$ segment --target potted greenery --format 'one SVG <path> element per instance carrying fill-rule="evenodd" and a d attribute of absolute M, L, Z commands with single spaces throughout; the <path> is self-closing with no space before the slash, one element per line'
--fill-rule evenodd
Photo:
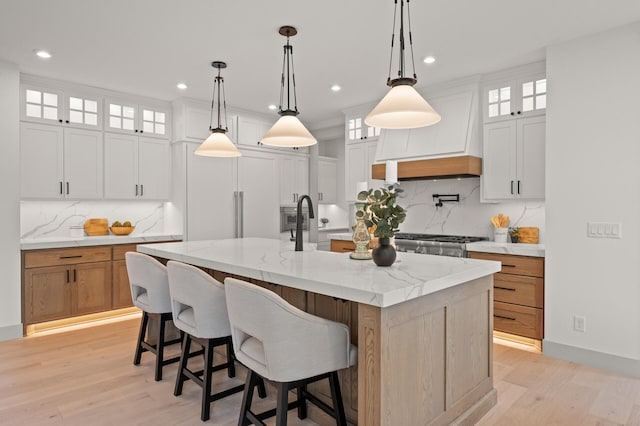
<path fill-rule="evenodd" d="M 404 208 L 396 204 L 397 195 L 403 191 L 395 185 L 386 188 L 382 188 L 374 190 L 363 191 L 358 194 L 358 201 L 367 203 L 365 222 L 367 227 L 371 227 L 375 224 L 374 236 L 379 238 L 379 246 L 373 249 L 372 254 L 374 262 L 379 266 L 390 266 L 395 261 L 396 255 L 395 248 L 390 244 L 390 240 L 398 230 L 399 224 L 405 220 L 406 216 L 406 212 Z"/>
<path fill-rule="evenodd" d="M 510 227 L 508 230 L 511 240 L 512 243 L 518 243 L 519 238 L 519 234 L 520 230 L 519 227 Z"/>

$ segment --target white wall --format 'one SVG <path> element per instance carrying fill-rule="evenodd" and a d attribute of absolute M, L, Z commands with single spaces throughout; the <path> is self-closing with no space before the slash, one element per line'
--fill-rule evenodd
<path fill-rule="evenodd" d="M 640 255 L 640 24 L 621 28 L 549 47 L 547 53 L 548 96 L 546 158 L 546 207 L 547 218 L 545 294 L 545 353 L 630 374 L 640 375 Z M 587 221 L 623 223 L 622 239 L 586 239 Z M 586 316 L 586 333 L 573 332 L 573 315 Z"/>
<path fill-rule="evenodd" d="M 0 221 L 3 225 L 2 238 L 0 244 L 0 269 L 1 273 L 0 286 L 0 341 L 15 338 L 22 336 L 21 313 L 20 267 L 20 228 L 19 205 L 20 198 L 19 147 L 19 71 L 17 66 L 0 60 L 0 155 L 1 159 L 0 174 L 0 182 L 4 183 L 2 187 L 2 201 L 0 205 Z"/>

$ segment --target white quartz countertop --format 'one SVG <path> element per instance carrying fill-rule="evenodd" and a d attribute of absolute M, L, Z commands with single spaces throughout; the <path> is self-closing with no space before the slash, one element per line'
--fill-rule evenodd
<path fill-rule="evenodd" d="M 342 233 L 333 233 L 328 235 L 327 238 L 330 240 L 344 240 L 351 241 L 353 237 L 353 232 L 344 232 Z"/>
<path fill-rule="evenodd" d="M 370 260 L 351 260 L 348 253 L 316 251 L 314 245 L 305 245 L 303 252 L 294 252 L 294 243 L 275 239 L 244 238 L 236 239 L 164 243 L 138 246 L 138 251 L 155 256 L 176 260 L 195 265 L 234 274 L 379 307 L 386 307 L 429 294 L 498 272 L 501 267 L 500 262 L 409 253 L 399 253 L 396 261 L 391 267 L 378 267 Z"/>
<path fill-rule="evenodd" d="M 183 236 L 180 234 L 145 234 L 135 235 L 135 230 L 132 234 L 125 236 L 107 235 L 109 236 L 87 236 L 75 238 L 71 237 L 57 237 L 26 239 L 21 239 L 21 250 L 31 250 L 53 248 L 62 248 L 88 246 L 126 244 L 152 242 L 174 240 L 182 240 Z"/>
<path fill-rule="evenodd" d="M 543 244 L 511 243 L 497 243 L 489 241 L 483 241 L 479 242 L 467 243 L 466 246 L 467 251 L 476 252 L 480 252 L 515 255 L 538 257 L 545 257 L 545 248 Z"/>

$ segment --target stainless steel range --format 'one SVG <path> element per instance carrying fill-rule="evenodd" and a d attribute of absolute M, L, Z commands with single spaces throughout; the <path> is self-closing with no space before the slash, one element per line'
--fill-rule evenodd
<path fill-rule="evenodd" d="M 402 252 L 413 252 L 423 254 L 442 255 L 456 257 L 466 257 L 466 243 L 487 240 L 489 239 L 486 237 L 458 236 L 452 235 L 422 234 L 403 233 L 395 233 L 395 243 L 397 251 Z"/>

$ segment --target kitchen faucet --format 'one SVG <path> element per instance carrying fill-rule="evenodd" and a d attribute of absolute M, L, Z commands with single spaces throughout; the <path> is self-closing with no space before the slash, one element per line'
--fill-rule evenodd
<path fill-rule="evenodd" d="M 309 210 L 309 218 L 312 219 L 314 218 L 314 214 L 313 207 L 311 199 L 308 195 L 303 195 L 298 198 L 296 213 L 296 226 L 295 247 L 295 251 L 303 251 L 302 236 L 303 236 L 302 227 L 303 218 L 302 211 L 302 201 L 306 198 Z"/>

